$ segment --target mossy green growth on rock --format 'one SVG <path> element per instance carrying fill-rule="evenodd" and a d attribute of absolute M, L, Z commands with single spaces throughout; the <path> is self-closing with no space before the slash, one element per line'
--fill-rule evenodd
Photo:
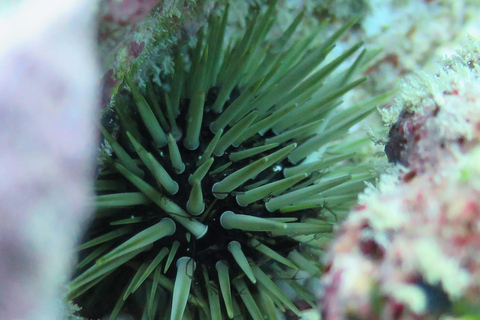
<path fill-rule="evenodd" d="M 278 312 L 301 313 L 274 282 L 283 279 L 301 298 L 313 306 L 314 295 L 294 281 L 299 269 L 317 277 L 323 270 L 319 258 L 338 219 L 351 207 L 366 182 L 375 178 L 370 166 L 353 162 L 363 137 L 343 142 L 350 128 L 371 113 L 385 97 L 381 97 L 346 108 L 338 108 L 344 94 L 366 80 L 353 78 L 368 58 L 364 51 L 342 72 L 337 68 L 360 49 L 361 44 L 354 45 L 335 59 L 326 59 L 338 38 L 353 25 L 351 21 L 316 47 L 310 46 L 316 35 L 303 39 L 291 39 L 302 17 L 301 13 L 278 39 L 266 43 L 265 38 L 275 19 L 275 1 L 271 5 L 252 8 L 243 37 L 230 43 L 223 43 L 228 11 L 210 17 L 208 25 L 201 29 L 196 47 L 191 50 L 189 57 L 177 56 L 174 75 L 168 80 L 169 90 L 155 85 L 147 79 L 145 92 L 141 92 L 129 77 L 114 107 L 120 123 L 117 134 L 102 126 L 103 136 L 113 151 L 111 158 L 105 162 L 96 182 L 97 193 L 95 218 L 79 249 L 81 257 L 77 274 L 69 286 L 69 297 L 77 301 L 87 317 L 102 317 L 109 313 L 113 320 L 121 310 L 142 319 L 277 319 Z M 323 150 L 315 162 L 302 163 L 313 151 Z"/>

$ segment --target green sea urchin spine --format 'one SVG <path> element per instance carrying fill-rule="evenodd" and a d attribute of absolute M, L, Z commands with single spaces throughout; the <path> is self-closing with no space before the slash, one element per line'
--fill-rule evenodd
<path fill-rule="evenodd" d="M 368 59 L 363 51 L 349 69 L 337 72 L 337 67 L 359 50 L 360 43 L 330 62 L 324 63 L 335 42 L 355 21 L 350 22 L 316 47 L 312 45 L 314 37 L 293 41 L 292 36 L 302 17 L 301 13 L 280 38 L 266 43 L 265 38 L 275 18 L 275 2 L 270 7 L 253 10 L 243 37 L 223 47 L 223 40 L 228 16 L 228 5 L 221 17 L 212 16 L 209 25 L 200 31 L 196 47 L 192 51 L 190 69 L 185 71 L 182 57 L 178 57 L 170 91 L 154 86 L 147 80 L 145 96 L 131 78 L 126 81 L 130 93 L 119 96 L 115 109 L 120 121 L 119 135 L 115 138 L 107 129 L 102 128 L 103 136 L 113 150 L 113 158 L 100 173 L 97 182 L 97 213 L 83 244 L 79 247 L 82 259 L 77 277 L 69 284 L 70 298 L 77 298 L 84 308 L 86 316 L 100 317 L 109 312 L 113 320 L 123 308 L 143 319 L 264 319 L 264 315 L 276 320 L 276 310 L 301 313 L 275 284 L 274 280 L 302 269 L 315 276 L 323 270 L 317 259 L 325 244 L 321 237 L 331 232 L 337 215 L 349 208 L 366 181 L 376 176 L 365 167 L 349 164 L 355 153 L 335 142 L 346 134 L 352 126 L 372 112 L 383 97 L 339 111 L 340 97 L 365 80 L 349 80 Z M 287 279 L 287 283 L 312 306 L 313 294 Z M 322 148 L 323 152 L 318 161 L 300 164 L 311 152 Z"/>

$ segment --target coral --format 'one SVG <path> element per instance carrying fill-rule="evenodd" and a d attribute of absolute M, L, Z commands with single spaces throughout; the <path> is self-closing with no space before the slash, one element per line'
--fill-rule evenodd
<path fill-rule="evenodd" d="M 0 147 L 0 220 L 0 319 L 45 320 L 58 319 L 61 293 L 73 260 L 72 253 L 81 229 L 87 219 L 91 202 L 91 179 L 93 175 L 95 150 L 96 82 L 99 74 L 95 56 L 94 29 L 94 5 L 92 1 L 60 1 L 47 0 L 40 3 L 36 1 L 25 1 L 10 8 L 0 21 L 1 29 L 10 31 L 0 33 Z"/>
<path fill-rule="evenodd" d="M 383 175 L 377 190 L 371 189 L 363 196 L 344 224 L 327 257 L 328 271 L 322 279 L 324 289 L 321 303 L 324 319 L 430 319 L 449 314 L 459 317 L 477 311 L 480 273 L 479 245 L 480 191 L 478 162 L 480 164 L 479 133 L 480 102 L 478 96 L 480 82 L 478 45 L 471 43 L 458 53 L 445 60 L 435 75 L 422 74 L 405 84 L 395 106 L 385 115 L 389 120 L 400 114 L 398 121 L 392 126 L 386 150 L 390 160 L 401 163 L 392 173 Z"/>
<path fill-rule="evenodd" d="M 457 153 L 464 153 L 479 143 L 480 134 L 480 115 L 478 108 L 480 101 L 477 93 L 480 89 L 478 47 L 473 44 L 444 61 L 441 70 L 435 74 L 423 73 L 410 77 L 404 85 L 401 95 L 397 98 L 392 107 L 383 111 L 384 118 L 389 126 L 392 120 L 399 115 L 398 120 L 393 125 L 389 135 L 390 139 L 385 148 L 390 161 L 400 163 L 419 173 L 433 166 L 445 157 L 455 157 Z"/>
<path fill-rule="evenodd" d="M 221 44 L 228 17 L 228 8 L 209 17 L 209 24 L 200 30 L 196 44 L 187 55 L 179 54 L 175 60 L 175 73 L 161 86 L 144 77 L 145 91 L 127 76 L 125 88 L 115 100 L 114 110 L 120 121 L 118 130 L 102 128 L 103 138 L 114 154 L 105 161 L 96 183 L 98 192 L 95 219 L 82 244 L 78 273 L 69 286 L 69 298 L 76 298 L 87 317 L 100 317 L 106 314 L 113 320 L 121 310 L 140 318 L 153 319 L 164 313 L 172 319 L 219 319 L 227 317 L 277 318 L 277 310 L 300 315 L 300 311 L 272 281 L 290 273 L 285 282 L 313 307 L 313 295 L 295 282 L 295 274 L 299 269 L 315 276 L 323 271 L 317 260 L 335 224 L 356 200 L 357 193 L 376 176 L 370 163 L 357 164 L 355 152 L 363 146 L 362 139 L 343 139 L 350 128 L 375 110 L 376 106 L 385 100 L 385 96 L 338 109 L 344 94 L 366 79 L 354 80 L 358 69 L 367 62 L 365 52 L 358 54 L 354 63 L 340 71 L 336 68 L 360 49 L 360 42 L 333 59 L 325 60 L 335 42 L 355 21 L 350 21 L 330 37 L 322 37 L 322 46 L 312 46 L 315 37 L 296 39 L 291 38 L 304 15 L 299 15 L 278 39 L 270 40 L 266 36 L 275 19 L 275 1 L 267 6 L 251 7 L 244 34 L 238 39 Z M 316 161 L 302 163 L 312 152 L 321 150 Z"/>

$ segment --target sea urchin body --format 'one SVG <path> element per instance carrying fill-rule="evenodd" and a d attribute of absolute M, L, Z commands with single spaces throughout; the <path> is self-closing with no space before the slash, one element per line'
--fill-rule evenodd
<path fill-rule="evenodd" d="M 267 7 L 253 10 L 243 37 L 225 46 L 222 42 L 227 22 L 228 6 L 221 17 L 213 15 L 207 27 L 200 31 L 196 47 L 192 51 L 188 71 L 180 54 L 168 90 L 155 86 L 147 80 L 144 95 L 130 78 L 126 80 L 130 94 L 116 100 L 115 111 L 120 121 L 117 137 L 102 127 L 103 136 L 113 150 L 113 155 L 97 178 L 97 213 L 83 244 L 79 247 L 81 258 L 78 276 L 69 284 L 70 298 L 79 298 L 89 316 L 99 317 L 109 312 L 113 320 L 122 309 L 145 319 L 277 319 L 277 311 L 301 314 L 297 308 L 273 282 L 300 269 L 317 276 L 322 271 L 318 258 L 325 242 L 322 238 L 333 230 L 334 217 L 324 207 L 347 211 L 366 181 L 374 177 L 361 166 L 337 165 L 354 157 L 350 149 L 337 142 L 355 124 L 373 111 L 380 98 L 341 111 L 337 110 L 342 95 L 363 81 L 350 79 L 368 58 L 364 50 L 348 69 L 333 73 L 337 67 L 360 48 L 359 43 L 328 63 L 324 61 L 338 37 L 354 23 L 349 23 L 318 46 L 312 47 L 314 37 L 292 41 L 292 36 L 303 15 L 299 15 L 280 38 L 266 43 L 265 37 L 275 18 L 275 3 Z M 311 304 L 312 295 L 291 278 L 285 280 L 300 296 Z M 299 165 L 310 153 L 323 148 L 324 153 L 317 161 Z"/>

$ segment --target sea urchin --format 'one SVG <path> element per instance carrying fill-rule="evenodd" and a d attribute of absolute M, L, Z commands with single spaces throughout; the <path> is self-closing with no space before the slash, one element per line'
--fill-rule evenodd
<path fill-rule="evenodd" d="M 355 45 L 339 56 L 326 62 L 335 42 L 354 22 L 348 23 L 317 46 L 313 46 L 316 36 L 295 40 L 291 39 L 302 18 L 301 13 L 278 39 L 266 41 L 266 36 L 275 20 L 275 2 L 267 7 L 253 8 L 243 37 L 225 46 L 223 42 L 229 10 L 227 6 L 221 16 L 212 15 L 207 26 L 200 30 L 196 46 L 188 57 L 178 55 L 168 90 L 147 80 L 144 94 L 131 79 L 126 79 L 128 93 L 117 99 L 114 109 L 120 121 L 118 133 L 102 127 L 103 136 L 113 151 L 112 157 L 105 162 L 97 180 L 96 214 L 83 243 L 79 247 L 81 259 L 76 277 L 69 285 L 69 297 L 78 299 L 88 317 L 102 317 L 108 312 L 114 320 L 122 309 L 143 319 L 277 319 L 277 313 L 289 310 L 298 315 L 299 311 L 274 282 L 282 277 L 301 298 L 311 303 L 312 294 L 298 284 L 291 275 L 300 269 L 317 276 L 322 270 L 318 258 L 325 242 L 323 237 L 332 231 L 335 217 L 327 207 L 346 210 L 355 200 L 365 181 L 374 178 L 363 166 L 339 165 L 355 156 L 349 146 L 338 142 L 352 126 L 372 112 L 380 100 L 376 99 L 339 111 L 340 97 L 364 80 L 349 81 L 368 59 L 364 50 L 348 68 L 338 72 L 337 67 L 359 50 L 361 44 Z M 322 149 L 323 153 L 317 161 L 300 164 L 311 152 Z"/>

